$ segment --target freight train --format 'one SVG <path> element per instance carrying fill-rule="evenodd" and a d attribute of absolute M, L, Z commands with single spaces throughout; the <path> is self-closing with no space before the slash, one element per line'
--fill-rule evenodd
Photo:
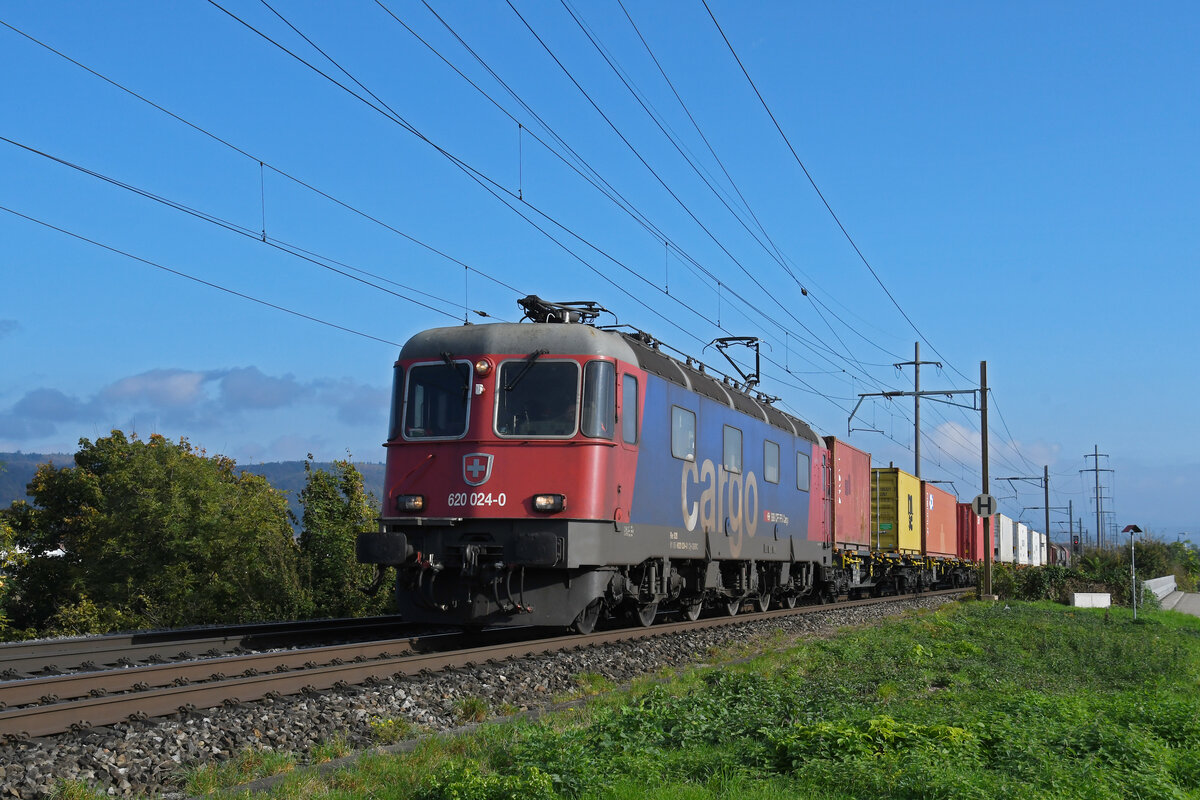
<path fill-rule="evenodd" d="M 400 614 L 408 620 L 466 626 L 501 625 L 563 626 L 587 633 L 603 618 L 622 614 L 646 626 L 663 610 L 694 620 L 707 608 L 734 615 L 749 602 L 756 608 L 972 584 L 983 541 L 981 520 L 949 493 L 893 468 L 872 469 L 869 455 L 833 437 L 823 437 L 752 389 L 758 376 L 722 377 L 689 357 L 676 358 L 644 331 L 594 324 L 603 309 L 591 302 L 551 303 L 532 296 L 519 300 L 527 321 L 432 329 L 413 335 L 395 363 L 383 506 L 379 529 L 357 537 L 358 561 L 397 569 L 396 593 Z"/>

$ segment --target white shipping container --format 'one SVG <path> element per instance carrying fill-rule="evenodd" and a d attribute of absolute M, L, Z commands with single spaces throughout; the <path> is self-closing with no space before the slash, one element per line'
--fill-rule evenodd
<path fill-rule="evenodd" d="M 1027 525 L 1018 521 L 1015 525 L 1016 563 L 1026 565 L 1030 564 L 1029 555 L 1030 532 Z"/>
<path fill-rule="evenodd" d="M 1002 514 L 996 514 L 993 519 L 993 558 L 995 562 L 1012 563 L 1014 559 L 1014 528 L 1012 519 Z"/>
<path fill-rule="evenodd" d="M 1047 534 L 1044 533 L 1040 535 L 1040 559 L 1039 563 L 1042 567 L 1048 565 L 1049 561 L 1049 542 Z"/>
<path fill-rule="evenodd" d="M 1029 564 L 1036 566 L 1042 564 L 1042 548 L 1043 534 L 1034 530 L 1030 530 L 1029 543 Z"/>

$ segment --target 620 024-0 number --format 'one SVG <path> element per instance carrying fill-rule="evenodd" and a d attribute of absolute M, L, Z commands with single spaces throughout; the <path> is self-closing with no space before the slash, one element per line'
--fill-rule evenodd
<path fill-rule="evenodd" d="M 503 507 L 506 503 L 506 494 L 502 492 L 497 494 L 480 492 L 467 493 L 463 492 L 449 493 L 447 503 L 448 507 L 467 507 L 498 506 Z"/>

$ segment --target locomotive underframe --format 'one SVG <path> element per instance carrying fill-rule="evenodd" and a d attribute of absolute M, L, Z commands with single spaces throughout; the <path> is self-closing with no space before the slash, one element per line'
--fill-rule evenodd
<path fill-rule="evenodd" d="M 657 612 L 673 610 L 693 619 L 707 606 L 733 614 L 748 600 L 761 610 L 775 603 L 790 606 L 807 599 L 829 602 L 840 596 L 874 596 L 973 585 L 976 571 L 968 561 L 862 550 L 835 550 L 831 565 L 824 545 L 813 542 L 789 542 L 784 555 L 751 558 L 672 557 L 672 530 L 603 521 L 403 518 L 381 520 L 380 532 L 359 535 L 358 560 L 397 568 L 396 592 L 400 614 L 413 621 L 472 626 L 515 624 L 591 629 L 601 616 L 624 613 L 649 625 Z"/>
<path fill-rule="evenodd" d="M 629 613 L 648 625 L 658 610 L 676 610 L 692 618 L 708 605 L 735 614 L 743 602 L 752 600 L 762 609 L 775 602 L 791 606 L 800 598 L 819 595 L 819 571 L 829 552 L 821 543 L 772 539 L 756 548 L 741 542 L 744 551 L 759 550 L 755 558 L 728 558 L 729 538 L 700 534 L 691 542 L 676 529 L 606 521 L 431 518 L 387 518 L 380 521 L 380 532 L 359 535 L 358 561 L 397 567 L 396 597 L 402 616 L 415 621 L 465 625 L 519 624 L 587 628 L 602 614 Z M 676 554 L 681 543 L 696 557 L 679 558 Z"/>

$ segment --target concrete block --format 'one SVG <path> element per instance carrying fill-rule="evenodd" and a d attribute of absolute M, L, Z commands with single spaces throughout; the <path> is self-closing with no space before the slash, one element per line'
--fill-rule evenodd
<path fill-rule="evenodd" d="M 1072 598 L 1072 606 L 1083 608 L 1106 608 L 1111 606 L 1111 595 L 1108 593 L 1073 593 Z"/>

